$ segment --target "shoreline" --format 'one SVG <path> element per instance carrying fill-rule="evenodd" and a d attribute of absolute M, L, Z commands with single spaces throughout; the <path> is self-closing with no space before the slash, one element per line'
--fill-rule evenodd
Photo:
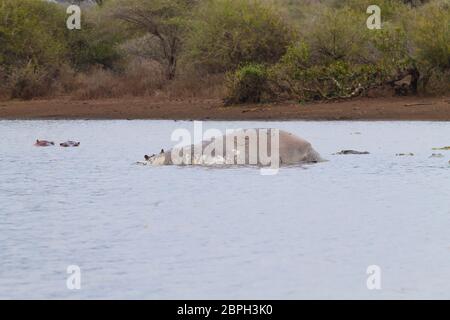
<path fill-rule="evenodd" d="M 397 121 L 450 121 L 450 96 L 443 97 L 404 97 L 360 98 L 342 101 L 310 103 L 306 104 L 290 103 L 255 104 L 224 107 L 221 99 L 201 99 L 197 98 L 169 99 L 150 97 L 105 99 L 93 100 L 73 100 L 69 98 L 58 98 L 46 100 L 16 101 L 0 101 L 0 120 L 84 120 L 133 120 L 137 119 L 160 120 L 204 120 L 243 121 L 260 120 L 267 121 L 280 120 L 284 121 L 297 120 L 326 121 L 363 120 L 372 121 L 392 120 Z"/>

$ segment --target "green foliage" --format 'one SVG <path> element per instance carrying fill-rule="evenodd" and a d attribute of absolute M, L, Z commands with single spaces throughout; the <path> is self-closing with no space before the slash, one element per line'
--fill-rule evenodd
<path fill-rule="evenodd" d="M 67 15 L 63 6 L 45 1 L 39 0 L 0 0 L 0 62 L 3 71 L 4 87 L 9 88 L 10 96 L 13 97 L 27 99 L 48 94 L 68 65 L 77 70 L 84 70 L 93 65 L 101 65 L 107 67 L 112 67 L 119 57 L 115 48 L 116 42 L 116 34 L 112 32 L 107 32 L 88 20 L 83 18 L 82 30 L 69 31 L 66 27 Z"/>
<path fill-rule="evenodd" d="M 421 88 L 431 87 L 437 92 L 448 92 L 450 79 L 448 70 L 450 61 L 449 16 L 450 12 L 448 1 L 435 1 L 418 8 L 408 7 L 399 1 L 383 0 L 374 2 L 382 8 L 382 30 L 370 30 L 365 27 L 365 8 L 374 1 L 361 1 L 345 0 L 326 6 L 314 5 L 316 12 L 310 17 L 301 22 L 303 39 L 300 43 L 290 47 L 277 64 L 270 68 L 269 75 L 271 87 L 270 92 L 279 99 L 297 99 L 303 101 L 349 98 L 363 94 L 372 88 L 387 86 L 397 90 L 395 83 L 407 76 L 411 77 L 409 87 L 406 91 L 402 87 L 402 92 L 417 92 L 417 82 Z"/>
<path fill-rule="evenodd" d="M 101 66 L 110 69 L 114 68 L 117 63 L 121 61 L 121 56 L 118 47 L 125 38 L 125 34 L 114 22 L 106 18 L 101 11 L 92 9 L 91 11 L 86 10 L 83 15 L 82 28 L 81 30 L 68 31 L 65 39 L 67 44 L 68 52 L 67 58 L 72 66 L 77 70 L 85 71 L 94 66 Z M 111 28 L 116 31 L 111 32 Z"/>
<path fill-rule="evenodd" d="M 412 78 L 409 92 L 449 93 L 450 89 L 450 2 L 446 0 L 321 0 L 313 1 L 291 0 L 147 0 L 71 1 L 91 4 L 83 7 L 82 29 L 69 31 L 66 26 L 65 6 L 42 0 L 0 0 L 0 94 L 24 99 L 46 95 L 54 89 L 62 78 L 73 78 L 75 72 L 90 74 L 92 70 L 105 70 L 105 74 L 125 77 L 131 61 L 137 57 L 158 70 L 164 70 L 167 81 L 179 76 L 187 78 L 192 70 L 196 74 L 220 76 L 227 73 L 228 103 L 262 102 L 277 99 L 291 99 L 306 100 L 348 98 L 363 94 L 374 87 L 388 87 L 408 77 Z M 375 4 L 381 7 L 382 30 L 370 30 L 366 27 L 367 7 Z M 137 76 L 139 67 L 132 78 L 138 83 L 147 83 L 152 75 Z M 59 87 L 70 88 L 64 83 Z"/>
<path fill-rule="evenodd" d="M 112 32 L 94 20 L 87 17 L 87 13 L 83 15 L 82 29 L 70 31 L 66 28 L 67 15 L 63 6 L 39 0 L 0 0 L 0 40 L 2 44 L 0 48 L 0 62 L 3 66 L 12 67 L 18 66 L 23 67 L 29 64 L 40 66 L 50 65 L 55 66 L 65 63 L 69 63 L 76 67 L 85 67 L 99 64 L 110 68 L 118 56 L 115 46 L 118 41 L 117 32 Z"/>
<path fill-rule="evenodd" d="M 225 104 L 254 103 L 259 103 L 264 101 L 268 93 L 269 86 L 268 85 L 268 73 L 264 65 L 258 64 L 248 64 L 229 74 L 226 81 L 227 81 L 228 94 L 225 100 Z"/>
<path fill-rule="evenodd" d="M 64 59 L 67 53 L 65 38 L 65 28 L 60 27 L 65 25 L 65 13 L 60 6 L 38 0 L 24 0 L 20 1 L 10 0 L 0 0 L 0 63 L 3 68 L 5 82 L 2 87 L 7 88 L 11 97 L 26 99 L 47 94 L 52 84 L 53 79 L 57 76 L 59 66 L 64 63 Z"/>
<path fill-rule="evenodd" d="M 8 68 L 15 65 L 24 65 L 30 63 L 41 65 L 59 63 L 66 53 L 64 34 L 64 28 L 60 27 L 65 25 L 65 13 L 58 5 L 48 3 L 38 0 L 0 0 L 0 63 Z"/>
<path fill-rule="evenodd" d="M 441 1 L 437 0 L 429 3 L 413 11 L 410 15 L 408 28 L 410 40 L 412 44 L 412 57 L 421 75 L 419 85 L 422 91 L 430 93 L 450 93 L 450 2 L 446 0 Z"/>
<path fill-rule="evenodd" d="M 177 64 L 183 41 L 184 30 L 187 23 L 186 18 L 197 1 L 191 0 L 154 0 L 150 1 L 134 0 L 115 0 L 108 4 L 108 8 L 114 17 L 125 24 L 128 28 L 143 39 L 146 36 L 153 46 L 155 51 L 154 58 L 157 58 L 159 62 L 165 66 L 168 80 L 175 78 Z"/>
<path fill-rule="evenodd" d="M 376 30 L 370 34 L 369 43 L 368 43 L 370 47 L 369 54 L 366 58 L 370 64 L 378 66 L 383 73 L 385 79 L 396 75 L 399 71 L 414 67 L 414 62 L 410 55 L 408 39 L 405 29 L 400 26 L 388 23 L 387 22 L 381 30 Z"/>
<path fill-rule="evenodd" d="M 51 87 L 53 78 L 55 75 L 56 70 L 48 66 L 44 68 L 44 67 L 37 66 L 30 63 L 24 67 L 15 69 L 9 76 L 9 81 L 11 92 L 11 98 L 18 98 L 26 100 L 36 97 L 40 97 L 46 95 Z"/>
<path fill-rule="evenodd" d="M 420 64 L 427 65 L 428 67 L 445 70 L 450 69 L 450 2 L 446 1 L 436 1 L 421 7 L 413 17 L 411 28 L 411 38 L 414 44 L 415 51 L 414 55 Z"/>
<path fill-rule="evenodd" d="M 405 3 L 405 1 L 399 0 L 341 0 L 336 2 L 336 8 L 350 8 L 351 10 L 365 14 L 367 9 L 371 5 L 376 5 L 380 7 L 382 15 L 382 22 L 390 21 L 394 21 L 402 17 L 409 7 Z"/>
<path fill-rule="evenodd" d="M 290 67 L 290 69 L 296 70 L 300 70 L 305 68 L 310 62 L 311 53 L 310 49 L 306 43 L 302 42 L 295 44 L 288 47 L 286 52 L 284 56 L 280 60 L 281 63 Z"/>
<path fill-rule="evenodd" d="M 274 8 L 254 0 L 207 0 L 202 2 L 194 15 L 194 19 L 186 46 L 186 59 L 196 67 L 211 73 L 220 73 L 234 70 L 241 65 L 251 63 L 275 63 L 285 52 L 286 48 L 291 42 L 293 38 L 292 32 Z"/>
<path fill-rule="evenodd" d="M 275 92 L 278 99 L 293 99 L 305 101 L 341 98 L 350 98 L 361 94 L 365 88 L 381 83 L 383 72 L 376 66 L 368 64 L 356 64 L 341 60 L 333 61 L 326 64 L 317 64 L 309 58 L 309 49 L 306 44 L 302 44 L 289 48 L 287 53 L 278 64 L 274 65 L 270 70 L 270 74 L 271 92 Z"/>
<path fill-rule="evenodd" d="M 315 18 L 309 27 L 309 33 L 304 35 L 305 40 L 310 46 L 316 60 L 328 63 L 334 61 L 340 60 L 360 62 L 363 56 L 367 54 L 367 45 L 368 31 L 366 27 L 366 18 L 365 11 L 355 11 L 347 7 L 339 9 L 334 9 L 328 8 L 316 14 Z"/>

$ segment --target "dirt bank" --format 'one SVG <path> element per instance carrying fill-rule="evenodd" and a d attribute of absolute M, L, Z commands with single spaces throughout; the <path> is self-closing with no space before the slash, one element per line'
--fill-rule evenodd
<path fill-rule="evenodd" d="M 434 98 L 403 97 L 381 98 L 362 98 L 348 101 L 325 103 L 315 103 L 302 105 L 293 103 L 224 107 L 221 101 L 216 99 L 176 99 L 136 98 L 93 100 L 81 101 L 64 98 L 49 100 L 19 101 L 6 101 L 0 102 L 0 119 L 163 119 L 186 120 L 291 120 L 301 119 L 308 120 L 425 120 L 450 121 L 450 96 Z"/>

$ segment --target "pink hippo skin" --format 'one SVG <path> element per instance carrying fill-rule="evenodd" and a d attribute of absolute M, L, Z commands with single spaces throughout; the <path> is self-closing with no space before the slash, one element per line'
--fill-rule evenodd
<path fill-rule="evenodd" d="M 34 145 L 38 147 L 44 147 L 53 146 L 54 144 L 54 142 L 45 140 L 36 140 L 36 143 Z"/>

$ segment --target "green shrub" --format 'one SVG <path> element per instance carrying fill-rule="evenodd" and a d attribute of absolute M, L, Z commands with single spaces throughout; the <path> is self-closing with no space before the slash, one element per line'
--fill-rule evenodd
<path fill-rule="evenodd" d="M 205 79 L 222 79 L 226 73 L 227 103 L 255 103 L 273 100 L 296 99 L 304 101 L 348 98 L 360 95 L 374 87 L 395 86 L 399 83 L 410 83 L 404 92 L 448 93 L 450 89 L 450 4 L 448 0 L 326 0 L 309 1 L 273 0 L 111 0 L 100 6 L 84 6 L 81 30 L 67 31 L 65 6 L 42 0 L 0 0 L 0 97 L 13 97 L 25 99 L 52 94 L 59 91 L 87 92 L 86 97 L 101 97 L 144 94 L 151 94 L 176 77 L 189 85 L 193 76 Z M 382 30 L 370 30 L 366 27 L 367 7 L 373 3 L 381 7 Z M 77 79 L 83 79 L 84 87 L 77 90 Z M 135 59 L 142 62 L 135 65 L 128 63 Z M 166 79 L 161 79 L 163 69 Z"/>
<path fill-rule="evenodd" d="M 326 63 L 317 61 L 311 58 L 311 49 L 306 43 L 300 43 L 289 48 L 279 63 L 270 68 L 269 75 L 271 90 L 280 99 L 296 99 L 301 101 L 322 100 L 353 97 L 361 94 L 368 88 L 379 85 L 384 80 L 384 73 L 382 68 L 374 64 L 360 64 L 343 60 L 337 60 Z"/>
<path fill-rule="evenodd" d="M 414 57 L 423 69 L 429 69 L 450 70 L 450 3 L 447 1 L 434 1 L 418 9 L 412 17 L 410 29 L 410 37 L 413 43 L 414 53 Z"/>
<path fill-rule="evenodd" d="M 365 11 L 370 1 L 359 1 L 347 0 L 335 4 L 334 8 L 325 6 L 303 22 L 303 41 L 289 48 L 278 64 L 270 69 L 270 82 L 273 90 L 279 99 L 298 99 L 303 101 L 328 99 L 349 98 L 363 94 L 372 88 L 381 86 L 396 88 L 396 82 L 408 76 L 412 77 L 407 88 L 402 88 L 402 92 L 417 93 L 418 83 L 425 87 L 429 84 L 434 88 L 448 88 L 448 85 L 437 85 L 441 82 L 448 83 L 449 43 L 449 16 L 448 3 L 437 1 L 418 8 L 411 8 L 398 1 L 382 0 L 376 3 L 381 6 L 383 25 L 382 30 L 368 30 L 365 25 L 366 18 Z"/>
<path fill-rule="evenodd" d="M 367 54 L 368 30 L 366 26 L 366 18 L 365 11 L 355 11 L 347 7 L 336 9 L 327 8 L 322 12 L 317 13 L 309 27 L 308 33 L 303 36 L 305 40 L 311 48 L 312 56 L 318 63 L 329 63 L 340 60 L 356 62 L 362 62 Z"/>
<path fill-rule="evenodd" d="M 53 68 L 48 67 L 44 68 L 34 65 L 31 63 L 21 68 L 14 69 L 8 77 L 8 81 L 11 97 L 12 98 L 17 98 L 27 100 L 37 97 L 41 97 L 49 94 L 57 71 Z"/>
<path fill-rule="evenodd" d="M 0 63 L 3 75 L 2 96 L 7 92 L 10 97 L 26 99 L 48 95 L 56 86 L 62 73 L 72 68 L 78 70 L 87 69 L 94 65 L 101 65 L 105 67 L 112 67 L 119 57 L 115 48 L 116 44 L 116 32 L 106 31 L 90 20 L 86 19 L 87 13 L 83 15 L 82 29 L 70 31 L 66 28 L 66 14 L 64 6 L 40 0 L 0 0 Z"/>
<path fill-rule="evenodd" d="M 390 22 L 394 21 L 401 20 L 403 16 L 409 7 L 404 3 L 408 0 L 402 1 L 404 0 L 337 0 L 334 5 L 339 8 L 347 7 L 356 12 L 360 13 L 365 14 L 367 9 L 370 5 L 375 5 L 379 6 L 381 10 L 382 22 L 383 23 L 390 21 Z M 365 16 L 368 17 L 368 15 Z"/>
<path fill-rule="evenodd" d="M 185 56 L 189 64 L 193 64 L 195 68 L 199 68 L 210 73 L 221 73 L 235 70 L 241 65 L 251 63 L 275 63 L 285 53 L 286 47 L 292 42 L 293 33 L 273 7 L 254 0 L 208 0 L 202 2 L 195 13 L 194 18 L 185 48 Z"/>
<path fill-rule="evenodd" d="M 362 94 L 369 88 L 379 85 L 381 82 L 380 72 L 376 66 L 366 65 L 354 65 L 347 62 L 338 61 L 325 66 L 315 65 L 301 71 L 297 71 L 294 78 L 287 73 L 285 73 L 286 69 L 279 65 L 273 66 L 272 73 L 273 77 L 271 82 L 276 84 L 275 89 L 272 89 L 280 99 L 295 99 L 304 102 L 315 100 L 326 100 L 348 98 L 356 97 Z"/>
<path fill-rule="evenodd" d="M 311 62 L 310 60 L 311 56 L 311 52 L 309 46 L 303 42 L 299 42 L 299 43 L 292 45 L 288 47 L 284 56 L 280 59 L 280 63 L 288 66 L 292 70 L 301 70 L 307 67 Z"/>
<path fill-rule="evenodd" d="M 94 66 L 101 66 L 108 69 L 114 68 L 122 59 L 120 51 L 118 47 L 125 37 L 122 31 L 116 27 L 113 22 L 103 17 L 99 19 L 96 15 L 99 13 L 86 11 L 83 16 L 83 24 L 81 30 L 68 31 L 65 39 L 68 52 L 67 58 L 72 66 L 77 70 L 85 71 Z M 112 33 L 110 28 L 115 29 Z"/>
<path fill-rule="evenodd" d="M 54 64 L 60 63 L 66 53 L 65 41 L 64 36 L 66 28 L 60 26 L 65 26 L 65 13 L 59 5 L 53 4 L 39 0 L 0 0 L 0 63 L 8 70 L 10 66 L 23 66 L 29 63 L 37 65 Z"/>
<path fill-rule="evenodd" d="M 7 75 L 3 67 L 0 64 L 0 100 L 6 99 L 10 97 L 10 93 L 9 89 L 7 85 Z"/>
<path fill-rule="evenodd" d="M 380 85 L 384 83 L 393 83 L 409 74 L 413 77 L 410 88 L 411 92 L 417 93 L 417 88 L 418 74 L 415 62 L 410 53 L 410 45 L 404 26 L 393 23 L 386 23 L 381 30 L 375 30 L 370 34 L 369 43 L 370 49 L 367 57 L 367 64 L 371 65 L 377 68 L 379 72 L 379 79 Z"/>
<path fill-rule="evenodd" d="M 259 103 L 265 101 L 265 96 L 267 96 L 268 88 L 268 74 L 265 66 L 258 64 L 248 64 L 234 72 L 229 74 L 226 81 L 228 92 L 225 102 L 227 105 L 245 103 Z"/>

